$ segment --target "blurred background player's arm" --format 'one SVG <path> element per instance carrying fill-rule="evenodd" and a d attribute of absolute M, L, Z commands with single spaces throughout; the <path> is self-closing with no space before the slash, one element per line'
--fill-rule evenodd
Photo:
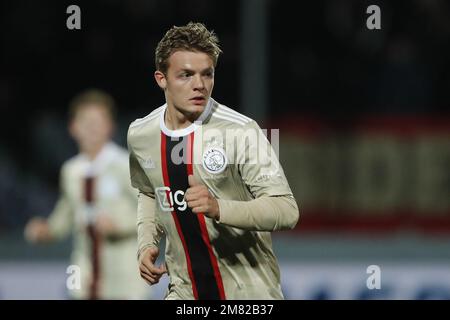
<path fill-rule="evenodd" d="M 276 154 L 256 122 L 249 123 L 250 129 L 256 129 L 259 135 L 257 144 L 245 145 L 240 145 L 236 163 L 242 179 L 255 199 L 248 201 L 240 201 L 217 199 L 220 213 L 219 222 L 228 225 L 246 230 L 263 231 L 285 230 L 294 228 L 298 222 L 299 216 L 299 210 Z M 262 153 L 258 148 L 267 148 Z"/>
<path fill-rule="evenodd" d="M 134 137 L 131 130 L 129 130 L 127 138 L 129 157 L 129 177 L 131 180 L 131 186 L 139 191 L 138 195 L 137 224 L 135 219 L 135 228 L 137 225 L 138 239 L 138 259 L 145 249 L 151 247 L 157 248 L 162 237 L 163 233 L 163 229 L 158 222 L 156 214 L 156 206 L 154 189 L 152 184 L 141 165 L 133 149 Z"/>
<path fill-rule="evenodd" d="M 49 242 L 61 239 L 69 235 L 72 229 L 73 219 L 73 210 L 66 195 L 65 188 L 65 175 L 66 169 L 64 165 L 61 172 L 60 189 L 60 196 L 53 211 L 47 219 L 40 217 L 33 217 L 28 223 L 25 228 L 25 237 L 29 242 L 36 243 L 42 243 Z"/>

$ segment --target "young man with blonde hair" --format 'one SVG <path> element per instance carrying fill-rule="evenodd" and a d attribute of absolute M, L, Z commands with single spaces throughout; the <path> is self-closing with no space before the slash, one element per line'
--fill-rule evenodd
<path fill-rule="evenodd" d="M 253 120 L 215 101 L 211 96 L 214 84 L 215 67 L 221 50 L 216 36 L 201 23 L 190 23 L 184 26 L 171 28 L 157 45 L 155 80 L 164 93 L 166 103 L 143 118 L 135 121 L 130 125 L 128 136 L 132 185 L 139 190 L 138 211 L 138 254 L 141 276 L 150 284 L 157 283 L 162 275 L 167 272 L 170 278 L 166 299 L 283 299 L 278 264 L 272 249 L 270 231 L 290 229 L 296 225 L 299 215 L 298 208 L 277 158 L 258 125 Z M 159 254 L 159 243 L 162 236 L 166 236 L 165 264 L 156 267 L 155 262 Z"/>

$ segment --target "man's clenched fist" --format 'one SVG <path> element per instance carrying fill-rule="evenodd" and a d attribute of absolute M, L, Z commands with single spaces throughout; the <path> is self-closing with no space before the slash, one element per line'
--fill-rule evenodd
<path fill-rule="evenodd" d="M 189 183 L 189 187 L 185 194 L 185 199 L 189 208 L 191 208 L 193 213 L 200 213 L 204 215 L 214 219 L 219 220 L 220 217 L 219 206 L 217 201 L 210 192 L 207 187 L 197 182 L 193 175 L 189 175 L 188 178 Z"/>

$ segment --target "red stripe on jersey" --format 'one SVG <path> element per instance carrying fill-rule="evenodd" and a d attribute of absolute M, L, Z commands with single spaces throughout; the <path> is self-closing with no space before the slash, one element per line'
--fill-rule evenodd
<path fill-rule="evenodd" d="M 214 274 L 219 291 L 220 298 L 221 300 L 225 300 L 226 298 L 222 279 L 220 271 L 218 265 L 217 259 L 212 249 L 205 221 L 205 218 L 203 214 L 197 214 L 197 217 L 199 221 L 201 230 L 202 230 L 202 238 L 208 249 L 212 266 L 213 266 Z"/>
<path fill-rule="evenodd" d="M 182 232 L 180 224 L 175 211 L 171 212 L 175 223 L 177 231 L 180 237 L 184 250 L 186 258 L 189 276 L 191 280 L 192 287 L 194 298 L 198 301 L 198 293 L 196 284 L 192 269 L 191 259 L 190 258 L 186 242 Z M 161 131 L 161 156 L 162 166 L 164 185 L 170 188 L 170 183 L 168 174 L 166 154 L 166 138 L 165 134 Z M 168 196 L 169 204 L 171 202 Z"/>
<path fill-rule="evenodd" d="M 99 291 L 100 271 L 100 234 L 96 229 L 94 223 L 89 223 L 87 227 L 87 233 L 89 237 L 91 244 L 91 266 L 92 268 L 91 273 L 92 277 L 89 289 L 89 300 L 95 300 L 99 298 Z M 88 206 L 91 211 L 95 202 L 95 194 L 94 190 L 95 186 L 95 180 L 93 176 L 89 176 L 84 178 L 84 199 L 87 206 Z"/>
<path fill-rule="evenodd" d="M 89 300 L 95 300 L 99 299 L 99 291 L 100 269 L 100 236 L 98 232 L 93 224 L 89 224 L 87 228 L 89 237 L 91 242 L 91 248 L 92 270 L 92 277 L 90 286 L 89 291 Z"/>
<path fill-rule="evenodd" d="M 225 300 L 226 298 L 222 279 L 218 264 L 217 259 L 212 249 L 207 228 L 205 221 L 204 213 L 198 213 L 197 216 L 200 226 L 202 234 L 202 238 L 208 250 L 209 255 L 210 259 L 214 272 L 214 274 L 219 291 L 219 295 L 221 300 Z M 194 135 L 194 131 L 188 136 L 187 149 L 187 169 L 188 175 L 193 175 L 193 157 Z"/>
<path fill-rule="evenodd" d="M 187 163 L 187 174 L 189 175 L 193 175 L 193 165 L 192 167 L 193 159 L 193 153 L 192 155 L 193 150 L 194 136 L 194 132 L 192 132 L 187 138 L 187 155 L 186 159 Z"/>

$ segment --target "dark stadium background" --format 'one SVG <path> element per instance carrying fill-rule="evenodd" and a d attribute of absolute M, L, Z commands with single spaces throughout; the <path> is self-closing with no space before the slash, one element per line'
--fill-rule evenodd
<path fill-rule="evenodd" d="M 14 271 L 36 265 L 46 275 L 67 264 L 71 241 L 44 247 L 29 247 L 22 238 L 23 225 L 31 216 L 47 216 L 57 197 L 59 169 L 63 162 L 77 152 L 67 132 L 67 104 L 75 94 L 86 88 L 97 87 L 108 91 L 116 98 L 118 106 L 118 125 L 115 140 L 124 146 L 127 125 L 163 103 L 163 96 L 153 80 L 155 45 L 169 27 L 193 21 L 203 22 L 218 34 L 224 54 L 219 59 L 213 96 L 216 100 L 260 121 L 262 127 L 280 129 L 280 159 L 301 208 L 301 220 L 295 231 L 274 234 L 274 246 L 285 275 L 297 280 L 284 281 L 286 297 L 291 298 L 450 298 L 450 244 L 450 4 L 443 0 L 387 1 L 352 1 L 338 0 L 301 2 L 284 0 L 246 1 L 169 0 L 99 1 L 2 1 L 0 5 L 0 111 L 0 298 L 19 297 L 54 297 L 51 292 L 30 292 L 13 283 Z M 366 266 L 380 265 L 387 275 L 387 286 L 375 292 L 365 288 Z M 373 3 L 381 7 L 382 30 L 368 30 L 366 8 Z M 68 30 L 66 9 L 71 3 L 81 7 L 81 30 Z M 263 22 L 254 19 L 257 11 L 264 17 Z M 64 269 L 57 279 L 65 279 Z M 416 281 L 411 288 L 407 284 Z"/>

